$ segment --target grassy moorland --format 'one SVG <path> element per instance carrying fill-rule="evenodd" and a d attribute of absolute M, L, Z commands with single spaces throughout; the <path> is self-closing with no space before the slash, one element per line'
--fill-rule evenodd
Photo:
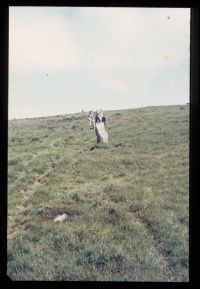
<path fill-rule="evenodd" d="M 165 106 L 107 112 L 109 141 L 107 145 L 95 146 L 96 140 L 94 131 L 90 129 L 86 114 L 63 115 L 52 117 L 9 121 L 8 197 L 8 232 L 7 267 L 8 275 L 14 280 L 54 280 L 141 281 L 188 281 L 189 235 L 189 106 L 182 111 L 179 106 Z M 68 218 L 63 223 L 53 223 L 55 215 L 67 213 Z"/>

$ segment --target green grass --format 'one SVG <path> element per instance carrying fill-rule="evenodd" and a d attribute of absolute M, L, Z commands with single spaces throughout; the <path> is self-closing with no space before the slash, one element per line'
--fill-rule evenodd
<path fill-rule="evenodd" d="M 8 242 L 8 275 L 14 280 L 54 280 L 139 281 L 180 281 L 187 282 L 189 278 L 188 266 L 189 250 L 189 232 L 189 109 L 181 110 L 179 106 L 163 106 L 107 112 L 109 143 L 105 145 L 96 145 L 96 138 L 93 130 L 89 129 L 89 124 L 85 114 L 64 115 L 53 117 L 9 121 L 8 197 L 8 225 L 9 229 Z M 54 217 L 65 212 L 69 217 L 62 223 L 53 223 Z M 23 199 L 27 193 L 27 200 Z"/>

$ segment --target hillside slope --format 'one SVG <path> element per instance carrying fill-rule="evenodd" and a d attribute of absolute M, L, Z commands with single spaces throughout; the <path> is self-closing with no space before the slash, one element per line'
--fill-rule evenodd
<path fill-rule="evenodd" d="M 8 275 L 14 280 L 95 280 L 130 281 L 188 281 L 188 259 L 189 245 L 188 241 L 189 189 L 189 109 L 186 105 L 184 110 L 180 110 L 180 106 L 169 106 L 165 107 L 153 107 L 107 112 L 108 123 L 109 145 L 95 146 L 96 140 L 94 131 L 90 129 L 86 114 L 63 115 L 54 117 L 9 121 L 8 198 Z M 56 215 L 67 213 L 67 219 L 61 223 L 52 222 Z"/>

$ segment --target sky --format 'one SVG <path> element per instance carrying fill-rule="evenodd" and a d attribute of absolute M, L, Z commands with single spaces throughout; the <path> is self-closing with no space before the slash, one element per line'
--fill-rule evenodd
<path fill-rule="evenodd" d="M 113 110 L 151 106 L 184 104 L 189 102 L 190 37 L 190 8 L 127 8 L 79 7 L 9 7 L 9 119 L 48 116 L 100 109 L 107 110 Z"/>

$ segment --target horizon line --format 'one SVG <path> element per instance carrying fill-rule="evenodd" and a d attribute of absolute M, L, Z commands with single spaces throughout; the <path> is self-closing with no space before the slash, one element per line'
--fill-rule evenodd
<path fill-rule="evenodd" d="M 54 115 L 39 116 L 27 117 L 17 118 L 19 117 L 8 118 L 8 121 L 17 120 L 25 120 L 32 119 L 47 118 L 63 116 L 70 115 L 86 113 L 90 111 L 91 110 L 84 110 L 80 111 L 80 110 L 77 112 L 56 114 Z M 182 104 L 177 104 L 159 105 L 150 105 L 138 107 L 132 108 L 114 109 L 103 110 L 106 112 L 115 111 L 131 110 L 144 108 L 153 107 L 159 107 L 176 106 L 181 106 L 190 104 L 190 102 Z"/>

